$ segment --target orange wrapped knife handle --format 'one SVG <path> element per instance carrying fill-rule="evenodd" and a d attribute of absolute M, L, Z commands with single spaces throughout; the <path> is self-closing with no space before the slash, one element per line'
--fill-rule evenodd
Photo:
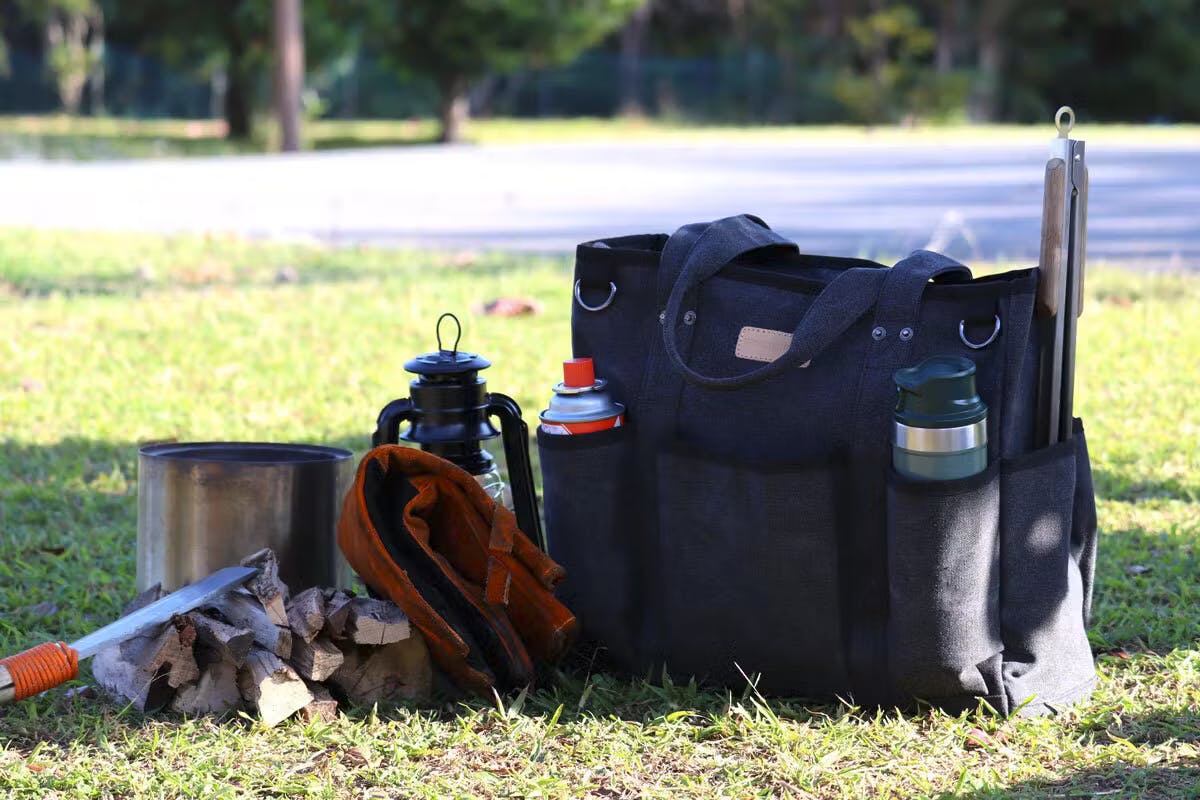
<path fill-rule="evenodd" d="M 8 673 L 12 686 L 12 701 L 19 701 L 41 693 L 78 677 L 78 653 L 64 642 L 54 642 L 39 645 L 16 655 L 0 660 L 0 664 Z"/>

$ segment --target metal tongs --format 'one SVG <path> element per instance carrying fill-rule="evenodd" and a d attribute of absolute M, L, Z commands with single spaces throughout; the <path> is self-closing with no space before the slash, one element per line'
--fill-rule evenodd
<path fill-rule="evenodd" d="M 1045 446 L 1070 439 L 1073 431 L 1073 405 L 1077 320 L 1082 313 L 1088 189 L 1088 172 L 1085 156 L 1085 142 L 1067 137 L 1076 122 L 1071 107 L 1063 106 L 1056 112 L 1055 121 L 1059 136 L 1052 143 L 1050 156 L 1045 172 L 1037 314 L 1042 329 L 1036 424 L 1036 445 Z"/>

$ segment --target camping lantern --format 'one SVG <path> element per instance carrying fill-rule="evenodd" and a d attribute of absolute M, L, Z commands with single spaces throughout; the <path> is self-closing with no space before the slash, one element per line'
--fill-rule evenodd
<path fill-rule="evenodd" d="M 478 354 L 460 351 L 461 325 L 455 314 L 446 313 L 440 316 L 436 325 L 438 349 L 409 360 L 403 368 L 419 377 L 410 382 L 410 397 L 393 400 L 380 411 L 372 441 L 374 447 L 406 441 L 419 444 L 421 449 L 450 461 L 473 475 L 493 499 L 513 508 L 519 528 L 545 551 L 529 452 L 527 424 L 523 421 L 518 403 L 506 395 L 487 391 L 486 381 L 478 374 L 492 363 Z M 501 436 L 511 485 L 507 487 L 491 454 L 484 448 L 483 442 Z M 447 318 L 453 321 L 457 329 L 452 349 L 443 348 L 440 327 Z M 401 434 L 401 422 L 409 422 L 409 427 Z M 506 499 L 506 488 L 511 492 L 511 506 Z M 499 430 L 492 422 L 492 417 L 499 421 Z"/>

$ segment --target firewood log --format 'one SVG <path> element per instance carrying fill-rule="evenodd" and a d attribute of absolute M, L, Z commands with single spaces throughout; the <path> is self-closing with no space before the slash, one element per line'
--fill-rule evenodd
<path fill-rule="evenodd" d="M 289 666 L 271 652 L 259 647 L 253 647 L 238 674 L 238 686 L 243 698 L 255 706 L 262 721 L 269 727 L 273 727 L 313 701 L 313 696 L 302 678 Z"/>

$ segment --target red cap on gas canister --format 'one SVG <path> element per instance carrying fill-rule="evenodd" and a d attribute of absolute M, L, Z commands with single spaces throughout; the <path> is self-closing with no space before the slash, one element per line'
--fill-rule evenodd
<path fill-rule="evenodd" d="M 595 375 L 593 359 L 589 358 L 575 358 L 563 362 L 564 386 L 570 388 L 582 388 L 594 386 L 595 381 Z"/>

